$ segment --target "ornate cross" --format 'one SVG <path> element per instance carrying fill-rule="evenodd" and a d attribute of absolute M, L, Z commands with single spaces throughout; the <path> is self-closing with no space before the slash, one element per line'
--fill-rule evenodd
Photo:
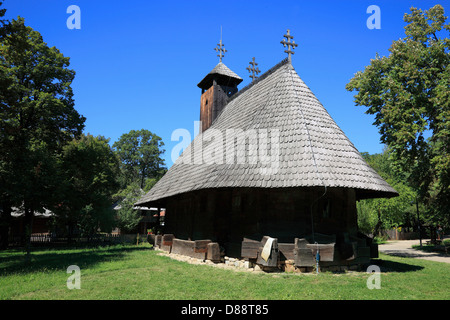
<path fill-rule="evenodd" d="M 290 30 L 288 29 L 286 34 L 284 36 L 287 40 L 288 41 L 284 40 L 280 42 L 285 48 L 287 45 L 288 49 L 283 52 L 288 53 L 288 57 L 290 63 L 291 61 L 291 54 L 293 54 L 296 52 L 292 51 L 299 45 L 295 43 L 295 41 L 290 42 L 290 40 L 294 38 L 294 37 L 290 35 Z"/>
<path fill-rule="evenodd" d="M 224 49 L 224 44 L 222 42 L 222 26 L 221 29 L 221 38 L 219 44 L 217 46 L 214 50 L 220 54 L 216 55 L 220 58 L 220 62 L 222 62 L 222 58 L 223 58 L 225 52 L 228 50 Z"/>
<path fill-rule="evenodd" d="M 250 66 L 246 68 L 251 74 L 249 77 L 252 78 L 252 82 L 253 81 L 257 78 L 257 74 L 261 72 L 258 67 L 254 68 L 259 64 L 255 62 L 255 57 L 253 57 L 251 62 L 248 63 L 252 66 Z"/>

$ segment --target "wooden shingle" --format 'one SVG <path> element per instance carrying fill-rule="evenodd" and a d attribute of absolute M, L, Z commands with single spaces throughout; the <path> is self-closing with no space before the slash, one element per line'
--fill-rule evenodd
<path fill-rule="evenodd" d="M 230 98 L 228 103 L 221 113 L 206 131 L 198 135 L 165 175 L 151 190 L 138 201 L 137 205 L 146 204 L 190 191 L 211 188 L 236 187 L 278 188 L 293 187 L 342 187 L 355 189 L 359 199 L 373 197 L 396 197 L 398 193 L 367 164 L 358 151 L 331 117 L 324 107 L 298 75 L 293 67 L 287 60 L 283 61 Z M 266 130 L 279 133 L 278 144 L 267 146 L 276 156 L 276 161 L 249 163 L 226 163 L 226 153 L 221 164 L 186 164 L 181 160 L 194 151 L 194 144 L 202 143 L 202 137 L 212 129 L 220 131 L 225 139 L 204 143 L 213 149 L 221 148 L 225 151 L 227 147 L 236 146 L 235 142 L 226 141 L 226 132 L 230 129 L 241 130 L 247 133 L 253 130 Z M 252 144 L 251 139 L 245 143 L 244 153 L 249 157 Z M 256 142 L 256 150 L 258 157 L 262 150 Z M 234 154 L 242 155 L 237 149 Z"/>

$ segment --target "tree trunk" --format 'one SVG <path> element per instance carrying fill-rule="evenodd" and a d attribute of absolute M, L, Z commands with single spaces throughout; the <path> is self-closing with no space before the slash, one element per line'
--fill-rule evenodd
<path fill-rule="evenodd" d="M 11 205 L 9 201 L 4 201 L 2 204 L 2 213 L 0 219 L 0 250 L 6 249 L 8 247 L 9 243 L 9 231 L 11 223 L 12 215 L 11 217 L 12 210 Z"/>
<path fill-rule="evenodd" d="M 378 221 L 375 227 L 374 234 L 374 236 L 378 236 L 379 234 L 379 229 L 380 229 L 382 224 L 381 217 L 381 212 L 379 208 L 378 211 Z"/>
<path fill-rule="evenodd" d="M 26 204 L 25 205 L 25 229 L 26 257 L 26 261 L 27 263 L 31 262 L 31 239 L 33 220 L 34 210 L 31 208 Z"/>
<path fill-rule="evenodd" d="M 140 188 L 143 189 L 144 189 L 145 175 L 143 172 L 141 175 Z"/>

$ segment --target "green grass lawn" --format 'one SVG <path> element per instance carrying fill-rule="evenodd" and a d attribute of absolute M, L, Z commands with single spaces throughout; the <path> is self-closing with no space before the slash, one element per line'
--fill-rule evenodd
<path fill-rule="evenodd" d="M 0 299 L 56 299 L 105 300 L 109 299 L 194 300 L 259 300 L 274 299 L 278 300 L 343 299 L 359 300 L 408 299 L 450 300 L 450 264 L 410 258 L 404 258 L 381 255 L 378 263 L 381 268 L 381 289 L 368 289 L 366 283 L 370 275 L 364 272 L 305 274 L 236 272 L 205 265 L 193 265 L 163 256 L 150 249 L 148 244 L 137 246 L 117 246 L 98 248 L 55 250 L 35 248 L 32 253 L 32 260 L 30 264 L 25 263 L 23 252 L 16 250 L 0 251 Z M 81 271 L 81 289 L 67 289 L 67 280 L 70 275 L 66 271 L 69 265 L 78 265 Z"/>

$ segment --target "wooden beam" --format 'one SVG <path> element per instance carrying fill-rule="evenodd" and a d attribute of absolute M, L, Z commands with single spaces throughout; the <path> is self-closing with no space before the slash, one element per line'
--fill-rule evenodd
<path fill-rule="evenodd" d="M 256 259 L 258 255 L 258 251 L 261 246 L 261 243 L 262 242 L 244 238 L 244 241 L 242 241 L 241 250 L 241 257 L 244 258 L 252 259 Z"/>
<path fill-rule="evenodd" d="M 208 244 L 212 242 L 211 240 L 195 240 L 194 243 L 194 252 L 197 253 L 206 253 L 208 248 Z"/>
<path fill-rule="evenodd" d="M 280 260 L 294 260 L 294 254 L 295 244 L 293 243 L 278 243 L 278 246 L 280 254 Z"/>
<path fill-rule="evenodd" d="M 210 242 L 212 243 L 208 243 L 207 248 L 207 255 L 206 259 L 215 262 L 220 262 L 221 260 L 220 248 L 219 244 L 215 242 Z"/>
<path fill-rule="evenodd" d="M 311 250 L 314 257 L 316 256 L 317 250 L 319 250 L 320 260 L 321 261 L 333 261 L 334 259 L 334 251 L 335 244 L 333 243 L 331 244 L 307 244 L 307 247 Z"/>
<path fill-rule="evenodd" d="M 310 249 L 308 248 L 298 248 L 294 250 L 294 265 L 297 267 L 314 267 L 315 265 L 315 259 Z"/>
<path fill-rule="evenodd" d="M 262 258 L 261 254 L 265 245 L 267 241 L 270 237 L 266 236 L 265 235 L 261 241 L 261 245 L 258 250 L 258 254 L 256 262 L 258 264 L 269 267 L 277 267 L 278 265 L 279 256 L 278 241 L 276 238 L 273 240 L 271 252 L 269 257 L 267 261 Z"/>
<path fill-rule="evenodd" d="M 173 239 L 172 249 L 171 253 L 178 254 L 188 256 L 204 260 L 206 255 L 206 252 L 195 252 L 194 248 L 195 246 L 195 241 L 176 239 L 177 238 Z"/>

